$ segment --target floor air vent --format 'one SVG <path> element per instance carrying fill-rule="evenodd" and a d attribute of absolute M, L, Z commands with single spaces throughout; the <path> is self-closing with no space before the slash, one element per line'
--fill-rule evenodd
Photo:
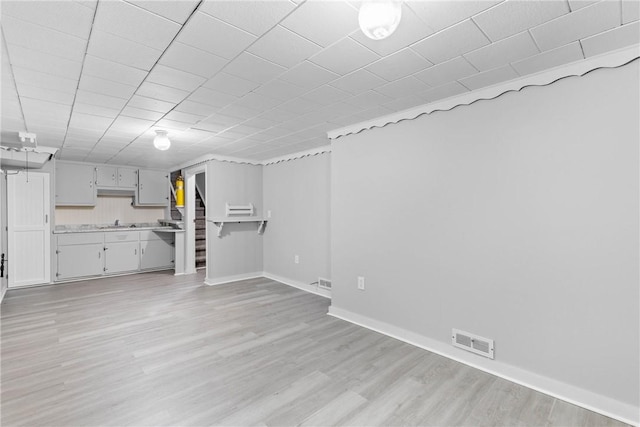
<path fill-rule="evenodd" d="M 327 279 L 321 278 L 319 278 L 318 282 L 318 286 L 319 288 L 324 289 L 331 290 L 331 281 Z"/>
<path fill-rule="evenodd" d="M 485 338 L 456 329 L 452 329 L 452 344 L 455 346 L 466 350 L 489 358 L 494 360 L 494 341 L 490 339 Z"/>

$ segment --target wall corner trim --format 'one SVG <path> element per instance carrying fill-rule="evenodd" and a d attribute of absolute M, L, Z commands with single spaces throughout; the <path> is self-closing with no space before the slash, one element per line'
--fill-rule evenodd
<path fill-rule="evenodd" d="M 294 287 L 313 294 L 318 295 L 322 297 L 330 299 L 331 297 L 331 292 L 327 290 L 317 288 L 311 285 L 301 282 L 279 276 L 268 272 L 263 272 L 263 277 L 272 280 L 282 283 L 289 286 Z"/>
<path fill-rule="evenodd" d="M 614 68 L 622 66 L 640 57 L 640 44 L 632 46 L 590 58 L 563 65 L 534 74 L 528 75 L 481 89 L 455 96 L 369 120 L 339 128 L 328 132 L 328 136 L 332 141 L 345 136 L 407 120 L 413 120 L 423 115 L 427 115 L 437 111 L 448 111 L 459 106 L 468 105 L 481 100 L 491 100 L 509 92 L 518 91 L 528 86 L 545 86 L 566 77 L 577 77 L 599 68 Z"/>
<path fill-rule="evenodd" d="M 611 398 L 516 367 L 497 360 L 485 360 L 474 355 L 455 348 L 448 343 L 438 341 L 393 325 L 336 307 L 332 305 L 329 309 L 328 315 L 338 318 L 399 340 L 491 374 L 570 403 L 635 426 L 640 426 L 640 408 Z"/>

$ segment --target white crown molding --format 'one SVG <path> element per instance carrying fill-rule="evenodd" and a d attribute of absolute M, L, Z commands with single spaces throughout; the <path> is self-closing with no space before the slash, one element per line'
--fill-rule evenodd
<path fill-rule="evenodd" d="M 297 159 L 309 156 L 331 152 L 331 145 L 325 145 L 327 146 L 318 147 L 311 149 L 280 156 L 265 160 L 260 163 L 263 165 L 268 165 Z"/>
<path fill-rule="evenodd" d="M 618 67 L 640 57 L 640 44 L 629 47 L 594 57 L 560 66 L 534 74 L 523 77 L 471 92 L 466 93 L 388 115 L 332 130 L 327 133 L 328 137 L 332 140 L 348 135 L 406 120 L 413 120 L 420 116 L 437 111 L 447 111 L 461 105 L 469 105 L 479 100 L 489 100 L 511 91 L 518 91 L 527 86 L 543 86 L 548 85 L 562 78 L 572 76 L 580 76 L 598 68 L 609 68 Z"/>

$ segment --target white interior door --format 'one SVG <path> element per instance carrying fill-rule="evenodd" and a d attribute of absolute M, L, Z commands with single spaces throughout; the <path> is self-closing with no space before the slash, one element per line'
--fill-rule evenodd
<path fill-rule="evenodd" d="M 45 173 L 27 172 L 22 171 L 16 174 L 10 174 L 7 179 L 8 259 L 9 272 L 8 287 L 13 287 L 45 283 L 49 283 L 51 274 L 50 263 L 51 258 L 50 249 L 50 225 L 49 221 L 50 199 L 49 174 Z"/>

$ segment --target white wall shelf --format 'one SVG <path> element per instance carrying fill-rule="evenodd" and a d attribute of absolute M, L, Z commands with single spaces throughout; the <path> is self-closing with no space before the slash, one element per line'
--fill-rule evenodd
<path fill-rule="evenodd" d="M 223 228 L 226 223 L 243 223 L 254 222 L 259 224 L 257 230 L 258 234 L 263 234 L 267 221 L 266 219 L 258 217 L 241 217 L 237 218 L 231 217 L 215 217 L 213 218 L 207 218 L 207 221 L 213 223 L 217 228 L 217 236 L 222 238 L 222 232 Z"/>

